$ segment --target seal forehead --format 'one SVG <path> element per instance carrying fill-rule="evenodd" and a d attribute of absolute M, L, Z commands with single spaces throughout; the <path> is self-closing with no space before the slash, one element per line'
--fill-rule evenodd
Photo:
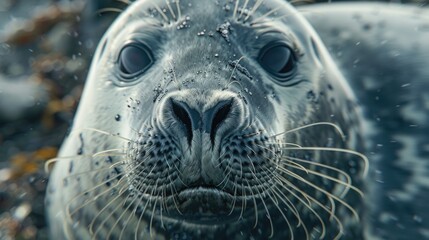
<path fill-rule="evenodd" d="M 189 17 L 197 19 L 197 21 L 193 21 L 190 26 L 200 26 L 218 24 L 222 23 L 222 19 L 227 20 L 240 20 L 249 24 L 257 23 L 264 19 L 270 19 L 270 21 L 283 22 L 293 22 L 297 20 L 302 21 L 301 16 L 286 1 L 276 0 L 249 0 L 242 3 L 239 1 L 227 1 L 225 4 L 218 1 L 196 0 L 183 0 L 179 1 L 163 0 L 141 0 L 136 1 L 121 14 L 122 21 L 116 21 L 115 24 L 120 26 L 123 22 L 136 21 L 151 21 L 167 25 L 176 23 L 177 24 Z"/>

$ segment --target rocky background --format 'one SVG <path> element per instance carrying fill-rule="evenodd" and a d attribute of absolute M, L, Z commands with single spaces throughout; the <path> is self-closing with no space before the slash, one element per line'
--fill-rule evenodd
<path fill-rule="evenodd" d="M 125 0 L 96 0 L 92 1 L 74 0 L 0 0 L 0 239 L 47 239 L 47 232 L 44 211 L 44 196 L 48 175 L 44 170 L 45 163 L 56 156 L 58 149 L 72 122 L 74 113 L 81 93 L 93 53 L 100 37 L 117 15 L 117 11 L 126 8 L 127 4 Z M 291 0 L 296 4 L 314 4 L 313 0 Z M 415 4 L 426 6 L 429 0 L 410 0 Z"/>
<path fill-rule="evenodd" d="M 44 197 L 48 174 L 43 170 L 47 160 L 55 157 L 62 141 L 73 119 L 73 115 L 79 99 L 93 53 L 100 37 L 117 14 L 105 8 L 113 8 L 124 9 L 127 5 L 118 1 L 89 1 L 9 0 L 0 0 L 0 7 L 0 239 L 48 239 L 44 214 Z"/>

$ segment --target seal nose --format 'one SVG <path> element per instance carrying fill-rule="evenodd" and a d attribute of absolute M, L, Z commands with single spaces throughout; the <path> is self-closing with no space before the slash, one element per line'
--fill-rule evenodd
<path fill-rule="evenodd" d="M 203 131 L 210 134 L 210 137 L 212 144 L 214 143 L 216 132 L 222 125 L 229 116 L 233 107 L 233 99 L 228 99 L 219 101 L 215 103 L 213 107 L 200 111 L 198 109 L 191 107 L 188 103 L 171 99 L 170 110 L 173 114 L 177 121 L 179 122 L 184 126 L 188 142 L 190 146 L 192 141 L 194 131 L 197 130 Z"/>

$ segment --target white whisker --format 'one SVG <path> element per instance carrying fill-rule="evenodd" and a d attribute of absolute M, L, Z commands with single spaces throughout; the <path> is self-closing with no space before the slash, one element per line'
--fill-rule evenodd
<path fill-rule="evenodd" d="M 237 11 L 238 13 L 238 8 L 240 0 L 236 0 L 236 2 L 233 13 L 233 19 L 237 19 L 236 17 Z"/>
<path fill-rule="evenodd" d="M 168 8 L 170 13 L 175 20 L 177 20 L 176 17 L 176 16 L 170 4 L 169 0 L 166 0 L 167 8 Z"/>
<path fill-rule="evenodd" d="M 257 0 L 252 9 L 249 13 L 245 18 L 244 21 L 247 21 L 254 13 L 260 6 L 264 1 L 265 0 Z"/>
<path fill-rule="evenodd" d="M 336 172 L 342 176 L 346 178 L 347 184 L 352 185 L 352 181 L 350 175 L 346 173 L 346 172 L 334 167 L 320 163 L 306 160 L 292 157 L 287 156 L 283 156 L 286 158 L 295 161 L 297 161 L 321 167 L 332 170 Z M 348 188 L 346 188 L 340 196 L 342 198 L 344 197 L 348 190 Z M 359 194 L 363 197 L 364 196 L 362 192 Z"/>
<path fill-rule="evenodd" d="M 153 3 L 152 1 L 153 5 L 157 11 L 163 18 L 166 22 L 167 23 L 171 22 L 170 21 L 170 20 L 163 12 L 158 5 L 154 2 Z"/>
<path fill-rule="evenodd" d="M 328 122 L 319 122 L 315 123 L 309 124 L 299 127 L 280 133 L 270 136 L 268 137 L 270 138 L 274 138 L 278 136 L 284 135 L 304 129 L 316 126 L 321 126 L 325 125 L 326 126 L 330 126 L 334 128 L 340 135 L 343 141 L 345 141 L 345 136 L 343 132 L 340 127 L 335 124 Z"/>
<path fill-rule="evenodd" d="M 368 158 L 364 155 L 358 152 L 352 150 L 346 149 L 337 148 L 323 147 L 304 147 L 298 148 L 290 147 L 281 148 L 284 150 L 293 150 L 308 151 L 306 150 L 313 151 L 322 151 L 337 152 L 346 153 L 357 156 L 362 159 L 364 163 L 364 168 L 363 175 L 364 179 L 367 175 L 368 174 L 369 162 Z"/>
<path fill-rule="evenodd" d="M 265 19 L 266 18 L 273 13 L 282 8 L 280 7 L 276 7 L 278 8 L 275 8 L 271 10 L 259 17 L 255 19 L 249 24 L 253 25 L 257 24 L 256 23 L 262 19 Z"/>
<path fill-rule="evenodd" d="M 241 56 L 238 60 L 233 69 L 229 78 L 227 82 L 227 84 L 225 88 L 228 89 L 233 82 L 232 82 L 231 81 L 234 75 L 234 73 L 236 70 L 240 62 L 244 57 L 245 56 Z M 236 82 L 241 86 L 241 83 L 240 83 L 236 81 L 233 81 Z"/>
<path fill-rule="evenodd" d="M 107 8 L 100 9 L 95 12 L 97 14 L 95 15 L 100 15 L 104 13 L 112 12 L 117 13 L 121 13 L 125 10 L 118 8 L 109 7 Z"/>
<path fill-rule="evenodd" d="M 245 9 L 246 9 L 249 2 L 249 0 L 245 0 L 245 2 L 241 9 L 240 15 L 239 15 L 238 19 L 241 19 L 242 16 L 245 11 Z"/>
<path fill-rule="evenodd" d="M 181 19 L 181 11 L 179 3 L 181 1 L 179 0 L 174 1 L 176 2 L 176 6 L 178 14 L 178 19 Z"/>

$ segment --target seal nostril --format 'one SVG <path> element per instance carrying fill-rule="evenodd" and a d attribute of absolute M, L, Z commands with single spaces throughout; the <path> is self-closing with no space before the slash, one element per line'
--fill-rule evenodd
<path fill-rule="evenodd" d="M 178 101 L 171 98 L 169 107 L 166 111 L 171 113 L 177 121 L 181 123 L 180 127 L 183 127 L 186 132 L 186 136 L 188 141 L 189 147 L 192 143 L 194 131 L 203 131 L 210 134 L 211 143 L 214 145 L 214 141 L 216 136 L 216 132 L 222 125 L 231 113 L 234 106 L 233 104 L 234 100 L 230 99 L 217 102 L 213 107 L 202 112 L 197 107 L 190 105 L 186 102 Z"/>
<path fill-rule="evenodd" d="M 177 119 L 185 126 L 188 140 L 188 144 L 190 145 L 193 137 L 192 126 L 192 122 L 188 112 L 187 113 L 186 109 L 176 102 L 175 101 L 171 101 L 172 107 L 173 112 Z"/>
<path fill-rule="evenodd" d="M 232 101 L 226 101 L 228 102 L 223 102 L 219 104 L 218 105 L 217 111 L 216 111 L 211 125 L 210 136 L 212 144 L 213 146 L 214 142 L 215 136 L 216 131 L 219 127 L 225 120 L 228 116 L 231 110 L 232 106 Z M 220 104 L 220 108 L 219 106 Z"/>

